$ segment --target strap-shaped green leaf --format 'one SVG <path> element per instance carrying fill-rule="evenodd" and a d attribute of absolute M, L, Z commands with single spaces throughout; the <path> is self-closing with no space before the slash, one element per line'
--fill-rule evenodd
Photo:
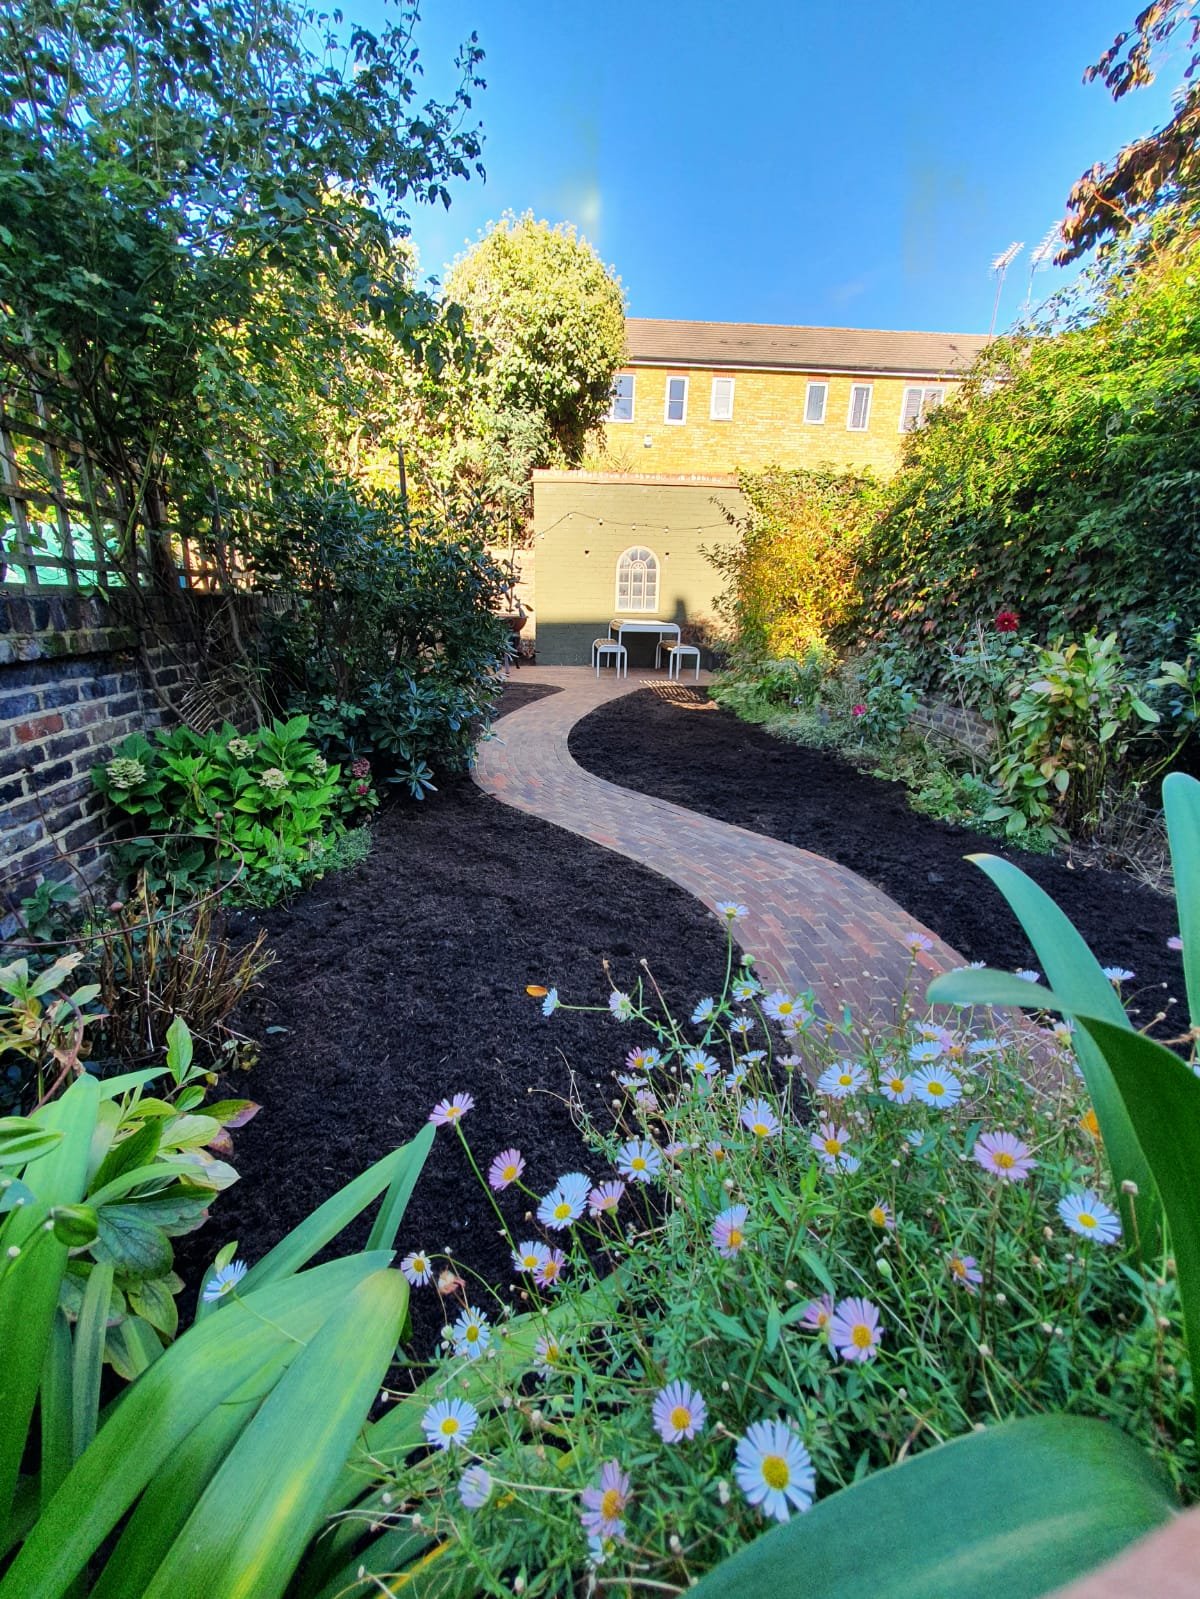
<path fill-rule="evenodd" d="M 712 1570 L 691 1592 L 699 1599 L 745 1599 L 759 1595 L 803 1595 L 808 1599 L 1037 1599 L 1094 1567 L 1171 1516 L 1175 1503 L 1168 1484 L 1143 1452 L 1115 1427 L 1090 1419 L 1044 1415 L 1002 1425 L 939 1446 L 827 1497 L 809 1511 L 770 1531 Z"/>
<path fill-rule="evenodd" d="M 1032 1005 L 1103 1018 L 1115 1027 L 1131 1027 L 1117 994 L 1078 932 L 1046 893 L 1015 865 L 988 854 L 969 857 L 996 884 L 1020 921 L 1046 973 L 1054 994 L 1009 976 L 1007 989 L 996 988 L 996 980 L 1007 974 L 960 971 L 935 979 L 927 992 L 930 1003 Z M 1150 1169 L 1101 1051 L 1086 1034 L 1075 1036 L 1075 1052 L 1097 1116 L 1126 1226 L 1132 1228 L 1134 1218 L 1121 1184 L 1131 1180 L 1145 1200 L 1152 1201 L 1154 1185 Z M 1157 1230 L 1152 1202 L 1141 1209 L 1142 1238 L 1149 1243 Z"/>
<path fill-rule="evenodd" d="M 1200 873 L 1200 783 L 1183 773 L 1172 773 L 1164 780 L 1162 794 L 1172 862 L 1179 929 L 1183 945 L 1182 957 L 1189 1014 L 1193 1026 L 1200 1025 Z"/>
<path fill-rule="evenodd" d="M 390 1253 L 374 1252 L 336 1260 L 248 1295 L 194 1326 L 161 1355 L 121 1397 L 31 1533 L 16 1560 L 0 1582 L 0 1599 L 59 1599 L 156 1474 L 213 1409 L 255 1391 L 263 1394 L 360 1282 L 389 1265 Z"/>

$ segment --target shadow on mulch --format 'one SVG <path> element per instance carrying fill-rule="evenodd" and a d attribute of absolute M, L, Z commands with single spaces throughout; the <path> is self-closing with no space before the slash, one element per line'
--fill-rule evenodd
<path fill-rule="evenodd" d="M 626 787 L 664 799 L 827 857 L 876 885 L 965 957 L 1008 970 L 1037 965 L 1033 952 L 1003 897 L 965 855 L 984 851 L 1011 860 L 1046 890 L 1072 921 L 1103 964 L 1125 966 L 1137 975 L 1124 989 L 1136 1022 L 1145 1023 L 1174 998 L 1160 1033 L 1170 1037 L 1186 1030 L 1186 1004 L 1179 956 L 1165 946 L 1178 927 L 1173 902 L 1126 876 L 1098 868 L 1072 868 L 1062 859 L 1013 850 L 994 838 L 912 812 L 900 785 L 871 777 L 835 754 L 786 743 L 710 704 L 701 707 L 702 693 L 671 697 L 644 689 L 600 707 L 579 722 L 569 735 L 569 752 L 584 768 Z"/>
<path fill-rule="evenodd" d="M 289 905 L 242 919 L 242 933 L 261 922 L 278 960 L 238 1023 L 263 1043 L 259 1064 L 224 1087 L 261 1103 L 260 1114 L 236 1135 L 233 1160 L 243 1179 L 220 1197 L 203 1232 L 178 1240 L 179 1269 L 192 1285 L 225 1239 L 238 1239 L 240 1257 L 253 1262 L 341 1185 L 419 1130 L 437 1100 L 467 1090 L 477 1103 L 462 1125 L 482 1168 L 503 1148 L 519 1146 L 529 1164 L 524 1181 L 541 1194 L 570 1169 L 601 1175 L 572 1122 L 567 1103 L 573 1067 L 588 1111 L 602 1116 L 628 1048 L 650 1040 L 602 1015 L 559 1013 L 547 1020 L 526 984 L 557 985 L 566 1003 L 606 1004 L 605 959 L 620 987 L 635 982 L 639 956 L 649 959 L 661 988 L 680 1007 L 719 987 L 725 975 L 725 937 L 715 920 L 679 887 L 621 857 L 493 800 L 463 776 L 420 805 L 396 806 L 380 818 L 371 855 L 360 867 L 319 882 Z M 491 1284 L 514 1282 L 506 1244 L 453 1131 L 441 1130 L 399 1236 L 399 1248 L 450 1252 Z M 442 1322 L 432 1289 L 413 1291 L 414 1350 L 429 1355 Z M 502 714 L 554 689 L 517 683 L 505 691 Z M 512 1189 L 498 1200 L 516 1230 L 526 1202 Z M 354 1248 L 365 1240 L 365 1223 L 346 1235 Z"/>

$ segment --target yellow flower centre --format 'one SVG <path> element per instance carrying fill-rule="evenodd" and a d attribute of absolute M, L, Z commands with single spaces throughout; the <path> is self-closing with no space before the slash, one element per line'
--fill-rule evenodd
<path fill-rule="evenodd" d="M 1097 1226 L 1097 1218 L 1091 1213 L 1082 1211 L 1077 1215 L 1077 1220 L 1080 1225 L 1090 1229 Z"/>
<path fill-rule="evenodd" d="M 478 1340 L 480 1333 L 479 1327 L 474 1324 L 469 1324 L 465 1332 L 465 1338 L 468 1343 L 473 1343 Z"/>
<path fill-rule="evenodd" d="M 559 1358 L 559 1346 L 555 1343 L 548 1343 L 545 1349 L 544 1356 L 545 1363 L 552 1364 L 556 1362 Z"/>
<path fill-rule="evenodd" d="M 790 1471 L 785 1457 L 773 1454 L 764 1456 L 761 1468 L 763 1478 L 771 1489 L 779 1491 L 786 1488 L 790 1481 Z"/>
<path fill-rule="evenodd" d="M 557 1276 L 559 1269 L 559 1263 L 554 1260 L 547 1260 L 543 1266 L 542 1273 L 544 1280 L 551 1281 Z"/>
<path fill-rule="evenodd" d="M 457 1418 L 453 1416 L 446 1416 L 440 1424 L 440 1431 L 443 1436 L 451 1437 L 457 1434 L 460 1429 L 460 1424 Z"/>
<path fill-rule="evenodd" d="M 670 1413 L 670 1423 L 673 1430 L 684 1431 L 690 1428 L 692 1420 L 690 1410 L 682 1405 L 676 1405 Z"/>
<path fill-rule="evenodd" d="M 508 1163 L 502 1170 L 502 1176 L 505 1182 L 510 1182 L 515 1181 L 518 1175 L 518 1167 L 513 1163 Z"/>
<path fill-rule="evenodd" d="M 874 1206 L 870 1212 L 870 1219 L 874 1225 L 881 1228 L 886 1226 L 887 1220 L 887 1212 L 880 1206 Z"/>
<path fill-rule="evenodd" d="M 1003 1170 L 1011 1169 L 1015 1164 L 1015 1157 L 1008 1151 L 1001 1150 L 995 1152 L 993 1158 L 995 1166 Z"/>
<path fill-rule="evenodd" d="M 927 1083 L 926 1088 L 929 1094 L 936 1097 L 945 1093 L 945 1085 L 937 1080 L 932 1080 Z"/>
<path fill-rule="evenodd" d="M 609 1488 L 603 1492 L 600 1508 L 601 1517 L 608 1522 L 619 1519 L 623 1506 L 623 1499 L 619 1489 Z"/>
<path fill-rule="evenodd" d="M 839 1086 L 852 1086 L 853 1079 L 850 1073 L 841 1073 L 837 1080 Z"/>
<path fill-rule="evenodd" d="M 900 1077 L 892 1077 L 889 1081 L 888 1086 L 894 1092 L 899 1094 L 904 1092 L 907 1085 L 905 1079 Z"/>
<path fill-rule="evenodd" d="M 823 1140 L 823 1148 L 828 1155 L 835 1157 L 841 1154 L 842 1146 L 842 1142 L 834 1138 L 827 1138 Z"/>
<path fill-rule="evenodd" d="M 864 1323 L 859 1323 L 854 1325 L 851 1331 L 851 1341 L 856 1348 L 863 1349 L 869 1348 L 872 1343 L 872 1336 L 871 1329 Z"/>
<path fill-rule="evenodd" d="M 744 1241 L 744 1235 L 737 1227 L 730 1227 L 728 1235 L 728 1247 L 735 1250 L 741 1247 Z"/>
<path fill-rule="evenodd" d="M 535 1270 L 539 1264 L 539 1258 L 536 1254 L 530 1253 L 523 1256 L 523 1264 L 526 1270 Z"/>
<path fill-rule="evenodd" d="M 760 1121 L 752 1124 L 752 1130 L 755 1135 L 759 1137 L 764 1137 L 768 1136 L 769 1130 L 768 1125 Z"/>
<path fill-rule="evenodd" d="M 461 1107 L 455 1106 L 450 1106 L 445 1113 L 448 1120 L 453 1120 L 462 1114 Z"/>
<path fill-rule="evenodd" d="M 644 1157 L 636 1156 L 631 1161 L 631 1168 L 635 1171 L 645 1171 L 647 1168 L 647 1163 Z"/>
<path fill-rule="evenodd" d="M 559 1220 L 565 1220 L 570 1218 L 571 1212 L 571 1205 L 565 1201 L 561 1201 L 554 1207 L 553 1214 L 554 1219 Z"/>

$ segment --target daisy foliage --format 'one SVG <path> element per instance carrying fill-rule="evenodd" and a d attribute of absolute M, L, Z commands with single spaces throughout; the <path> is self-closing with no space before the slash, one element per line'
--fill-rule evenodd
<path fill-rule="evenodd" d="M 498 1572 L 537 1571 L 543 1592 L 678 1591 L 772 1524 L 801 1514 L 823 1497 L 933 1444 L 1022 1415 L 1060 1411 L 1101 1417 L 1136 1438 L 1189 1498 L 1200 1481 L 1194 1410 L 1176 1283 L 1165 1258 L 1142 1259 L 1125 1230 L 1083 1083 L 1070 1069 L 1070 1034 L 1030 1026 L 1000 1036 L 962 1014 L 927 1018 L 910 1003 L 895 1024 L 846 1028 L 819 1015 L 812 999 L 757 975 L 730 940 L 728 980 L 670 1008 L 650 980 L 613 990 L 629 1003 L 591 1005 L 614 1040 L 606 1061 L 571 1062 L 582 1081 L 611 1074 L 611 1091 L 570 1105 L 587 1151 L 578 1171 L 543 1170 L 531 1151 L 485 1149 L 479 1169 L 489 1218 L 502 1226 L 503 1280 L 491 1284 L 449 1261 L 455 1287 L 413 1298 L 425 1315 L 439 1302 L 447 1334 L 415 1394 L 404 1449 L 373 1461 L 379 1493 L 437 1533 L 441 1580 L 489 1592 Z M 748 1053 L 734 1025 L 738 1004 L 753 1006 L 761 1048 Z M 434 1269 L 415 1250 L 401 1262 L 414 1285 Z M 653 1074 L 654 1092 L 618 1083 L 630 1073 Z"/>

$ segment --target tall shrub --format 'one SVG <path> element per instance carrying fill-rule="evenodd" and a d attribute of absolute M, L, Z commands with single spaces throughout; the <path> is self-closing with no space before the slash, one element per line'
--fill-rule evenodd
<path fill-rule="evenodd" d="M 733 520 L 742 537 L 735 543 L 708 551 L 708 557 L 727 580 L 719 606 L 743 650 L 751 656 L 801 656 L 813 646 L 825 644 L 845 624 L 855 605 L 860 552 L 881 490 L 870 476 L 824 470 L 772 470 L 741 474 L 740 485 L 750 507 L 744 517 Z"/>
<path fill-rule="evenodd" d="M 1156 659 L 1186 637 L 1200 597 L 1200 243 L 1194 235 L 1168 239 L 1133 262 L 1108 267 L 1095 313 L 1080 325 L 997 341 L 982 359 L 960 403 L 946 407 L 908 441 L 904 467 L 891 484 L 863 554 L 861 626 L 874 635 L 898 634 L 913 647 L 958 639 L 976 618 L 1010 606 L 1020 611 L 1023 627 L 1042 640 L 1119 630 L 1135 665 Z M 924 657 L 931 677 L 942 652 L 926 647 Z"/>

